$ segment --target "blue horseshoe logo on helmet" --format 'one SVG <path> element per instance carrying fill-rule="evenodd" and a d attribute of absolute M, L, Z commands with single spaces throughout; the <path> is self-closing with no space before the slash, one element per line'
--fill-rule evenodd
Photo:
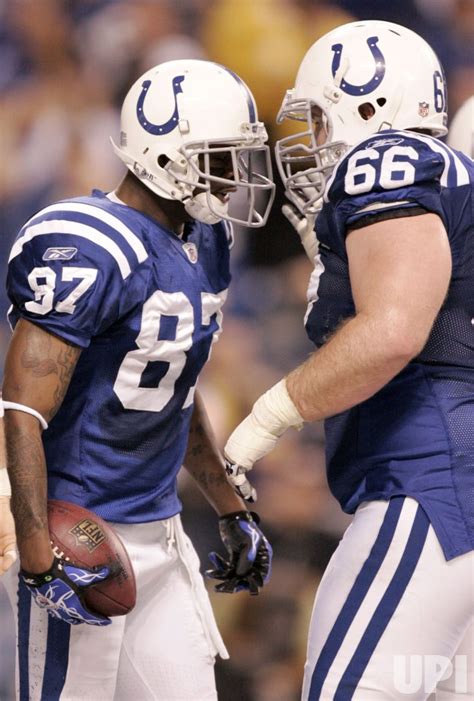
<path fill-rule="evenodd" d="M 366 95 L 370 93 L 380 85 L 385 75 L 385 60 L 383 55 L 376 43 L 380 40 L 376 35 L 367 39 L 367 43 L 375 62 L 375 71 L 373 77 L 366 83 L 362 85 L 353 85 L 342 79 L 339 87 L 346 93 L 353 96 Z M 334 78 L 340 65 L 342 56 L 343 44 L 339 43 L 333 45 L 331 48 L 334 53 L 331 69 Z"/>
<path fill-rule="evenodd" d="M 170 118 L 165 122 L 161 124 L 153 124 L 145 117 L 144 110 L 144 102 L 149 88 L 151 84 L 150 80 L 143 81 L 142 90 L 138 99 L 136 111 L 137 111 L 137 117 L 142 127 L 151 134 L 158 135 L 168 134 L 176 128 L 178 124 L 179 116 L 177 101 L 177 95 L 183 92 L 181 85 L 185 78 L 184 74 L 173 77 L 172 84 L 175 104 L 174 111 Z"/>

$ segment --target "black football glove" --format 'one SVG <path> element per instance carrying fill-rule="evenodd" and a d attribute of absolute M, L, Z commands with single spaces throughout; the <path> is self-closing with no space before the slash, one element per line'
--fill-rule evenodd
<path fill-rule="evenodd" d="M 223 516 L 219 519 L 219 527 L 220 535 L 229 555 L 227 559 L 214 552 L 210 553 L 209 557 L 214 567 L 206 572 L 206 576 L 223 581 L 215 586 L 215 591 L 223 593 L 233 593 L 244 590 L 248 591 L 252 595 L 258 595 L 259 589 L 268 582 L 271 572 L 271 563 L 273 552 L 270 544 L 258 526 L 260 519 L 256 513 L 243 510 Z"/>

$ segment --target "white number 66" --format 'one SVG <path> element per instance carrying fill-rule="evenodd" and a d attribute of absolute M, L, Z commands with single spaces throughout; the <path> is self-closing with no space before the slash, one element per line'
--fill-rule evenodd
<path fill-rule="evenodd" d="M 358 151 L 349 158 L 347 170 L 344 183 L 346 192 L 350 195 L 362 194 L 371 191 L 377 179 L 377 170 L 370 162 L 359 163 L 363 160 L 377 161 L 382 158 L 380 170 L 379 184 L 384 189 L 394 189 L 411 185 L 415 182 L 416 168 L 405 159 L 418 160 L 419 156 L 416 150 L 410 146 L 394 145 L 382 154 L 375 148 L 369 148 Z M 406 160 L 395 160 L 396 157 L 401 157 Z"/>

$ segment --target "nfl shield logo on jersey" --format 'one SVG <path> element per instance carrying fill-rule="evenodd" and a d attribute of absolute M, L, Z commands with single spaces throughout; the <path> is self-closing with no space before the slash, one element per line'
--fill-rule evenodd
<path fill-rule="evenodd" d="M 427 117 L 429 113 L 429 103 L 422 101 L 424 102 L 419 102 L 419 108 L 418 112 L 421 117 Z"/>
<path fill-rule="evenodd" d="M 183 244 L 183 249 L 191 263 L 195 264 L 197 262 L 198 258 L 198 253 L 197 248 L 195 244 L 190 242 L 188 242 Z"/>

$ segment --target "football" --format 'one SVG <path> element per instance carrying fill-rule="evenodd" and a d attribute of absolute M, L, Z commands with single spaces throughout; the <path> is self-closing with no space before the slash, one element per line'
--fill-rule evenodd
<path fill-rule="evenodd" d="M 85 594 L 85 602 L 92 611 L 108 616 L 117 616 L 126 614 L 132 610 L 136 601 L 136 586 L 134 572 L 127 552 L 122 542 L 111 526 L 94 513 L 78 505 L 63 500 L 48 500 L 48 521 L 53 550 L 57 556 L 77 565 L 89 568 L 99 565 L 106 565 L 111 569 L 112 575 L 110 579 L 88 588 Z"/>

